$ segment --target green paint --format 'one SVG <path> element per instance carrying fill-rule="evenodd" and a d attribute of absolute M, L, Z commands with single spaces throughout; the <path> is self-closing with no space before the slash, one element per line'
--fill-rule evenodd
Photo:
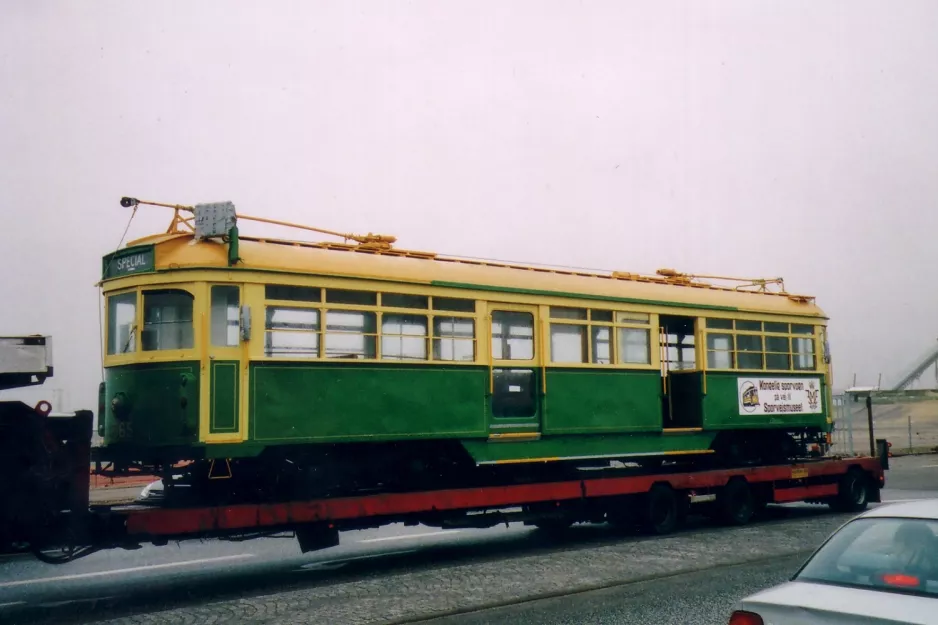
<path fill-rule="evenodd" d="M 150 448 L 173 445 L 192 445 L 198 442 L 199 391 L 199 363 L 192 362 L 139 364 L 110 367 L 105 370 L 105 416 L 104 441 L 106 445 L 138 445 Z M 112 399 L 120 393 L 127 410 L 127 418 L 122 420 L 115 417 Z M 185 387 L 181 383 L 184 375 L 187 380 Z"/>
<path fill-rule="evenodd" d="M 395 365 L 345 365 L 334 363 L 257 362 L 250 365 L 250 437 L 257 442 L 334 442 L 364 440 L 390 440 L 410 438 L 441 438 L 485 436 L 485 410 L 488 373 L 481 367 L 438 367 Z"/>
<path fill-rule="evenodd" d="M 548 368 L 547 373 L 547 394 L 545 402 L 545 416 L 542 430 L 545 435 L 554 434 L 620 433 L 625 432 L 660 431 L 662 426 L 661 413 L 661 377 L 659 371 L 641 371 L 565 369 Z"/>
<path fill-rule="evenodd" d="M 484 291 L 567 298 L 649 305 L 667 307 L 728 311 L 739 311 L 736 307 L 644 299 L 600 295 L 559 291 L 496 286 L 444 281 L 431 281 L 431 286 L 459 289 Z"/>
<path fill-rule="evenodd" d="M 762 377 L 779 378 L 819 378 L 821 382 L 820 396 L 822 400 L 822 412 L 817 414 L 794 413 L 775 415 L 764 415 L 760 414 L 746 415 L 739 414 L 738 384 L 737 379 L 741 377 L 759 377 L 759 373 L 733 372 L 735 373 L 707 373 L 707 392 L 704 402 L 704 426 L 709 429 L 798 429 L 810 427 L 816 427 L 824 431 L 830 431 L 832 427 L 827 421 L 828 411 L 825 380 L 822 374 L 815 372 L 807 374 L 766 374 Z"/>
<path fill-rule="evenodd" d="M 475 440 L 462 440 L 463 446 L 477 463 L 529 459 L 558 458 L 580 458 L 594 456 L 613 458 L 623 458 L 633 455 L 646 455 L 688 451 L 707 450 L 715 435 L 712 431 L 674 434 L 660 434 L 646 433 L 594 436 L 569 436 L 545 438 L 535 441 L 494 442 Z"/>
<path fill-rule="evenodd" d="M 102 262 L 102 279 L 116 278 L 133 274 L 153 272 L 155 268 L 155 247 L 151 244 L 126 248 L 105 256 Z"/>
<path fill-rule="evenodd" d="M 210 433 L 236 433 L 239 429 L 239 369 L 240 363 L 236 361 L 212 361 L 211 368 L 211 376 Z"/>
<path fill-rule="evenodd" d="M 235 265 L 240 260 L 239 253 L 239 233 L 236 225 L 229 230 L 228 237 L 228 262 L 229 266 Z"/>

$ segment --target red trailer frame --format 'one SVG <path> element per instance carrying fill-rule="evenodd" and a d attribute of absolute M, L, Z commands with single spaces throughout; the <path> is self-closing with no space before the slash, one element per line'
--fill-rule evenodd
<path fill-rule="evenodd" d="M 581 521 L 620 521 L 630 519 L 656 534 L 672 532 L 689 510 L 702 507 L 731 524 L 745 524 L 762 504 L 806 501 L 827 504 L 840 511 L 861 510 L 869 501 L 880 501 L 880 491 L 885 482 L 886 459 L 865 457 L 804 460 L 795 464 L 654 474 L 618 475 L 557 482 L 380 494 L 293 502 L 176 508 L 150 508 L 142 506 L 90 507 L 93 542 L 98 548 L 134 546 L 146 541 L 161 545 L 171 540 L 242 535 L 262 535 L 295 530 L 303 552 L 338 545 L 338 531 L 400 522 L 448 527 L 487 527 L 513 520 L 556 529 Z"/>

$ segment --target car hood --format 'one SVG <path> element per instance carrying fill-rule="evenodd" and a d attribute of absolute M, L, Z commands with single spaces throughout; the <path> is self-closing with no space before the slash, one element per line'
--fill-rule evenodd
<path fill-rule="evenodd" d="M 749 596 L 741 601 L 737 608 L 760 614 L 767 625 L 935 625 L 938 621 L 938 602 L 933 598 L 878 591 L 803 582 L 789 582 Z"/>

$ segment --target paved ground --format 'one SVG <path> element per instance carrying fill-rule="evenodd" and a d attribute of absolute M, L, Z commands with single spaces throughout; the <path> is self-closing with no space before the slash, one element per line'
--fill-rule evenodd
<path fill-rule="evenodd" d="M 424 625 L 484 625 L 510 623 L 514 625 L 577 625 L 587 623 L 591 625 L 711 625 L 726 625 L 733 605 L 739 598 L 785 581 L 795 572 L 805 559 L 803 553 L 750 564 L 721 567 L 577 594 L 517 604 L 510 606 L 424 621 Z"/>
<path fill-rule="evenodd" d="M 732 600 L 785 578 L 807 553 L 848 517 L 827 512 L 825 507 L 800 505 L 774 508 L 770 519 L 739 529 L 697 525 L 670 537 L 619 536 L 604 526 L 584 526 L 560 541 L 519 526 L 452 532 L 394 526 L 379 530 L 345 533 L 341 547 L 303 556 L 291 540 L 269 539 L 240 543 L 210 541 L 127 552 L 106 552 L 58 568 L 21 558 L 0 559 L 0 621 L 14 623 L 46 622 L 171 623 L 392 623 L 462 612 L 478 607 L 528 603 L 446 618 L 443 623 L 529 622 L 536 623 L 724 622 Z M 886 499 L 933 497 L 938 487 L 938 455 L 896 459 L 887 479 Z M 612 586 L 608 591 L 570 593 Z M 687 621 L 686 614 L 701 615 Z"/>

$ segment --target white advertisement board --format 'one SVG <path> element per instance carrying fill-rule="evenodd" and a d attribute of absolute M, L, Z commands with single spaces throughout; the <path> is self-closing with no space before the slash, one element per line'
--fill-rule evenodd
<path fill-rule="evenodd" d="M 738 406 L 740 415 L 775 415 L 798 414 L 818 414 L 822 413 L 820 391 L 821 386 L 819 378 L 773 378 L 747 377 L 738 379 Z"/>

